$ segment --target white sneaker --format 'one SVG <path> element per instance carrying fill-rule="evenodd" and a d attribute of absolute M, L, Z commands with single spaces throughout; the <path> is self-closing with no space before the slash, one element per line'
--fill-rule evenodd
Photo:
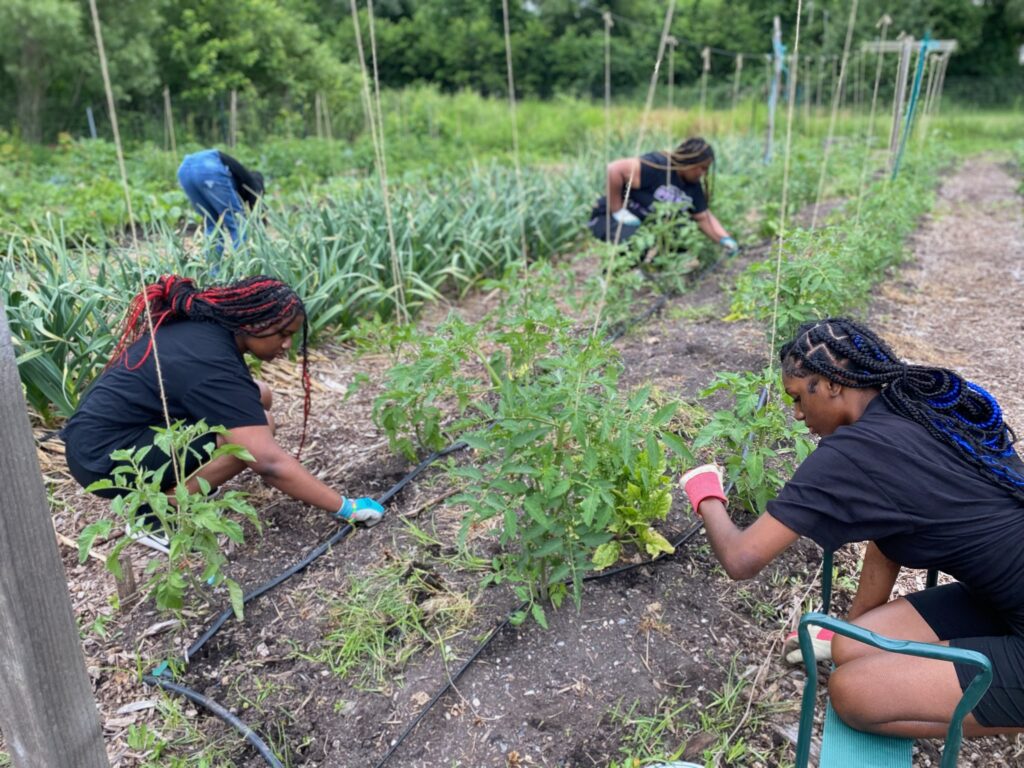
<path fill-rule="evenodd" d="M 134 528 L 128 524 L 125 529 L 125 533 L 127 537 L 140 544 L 156 551 L 169 555 L 169 538 L 163 533 L 159 533 L 150 531 L 143 528 Z"/>

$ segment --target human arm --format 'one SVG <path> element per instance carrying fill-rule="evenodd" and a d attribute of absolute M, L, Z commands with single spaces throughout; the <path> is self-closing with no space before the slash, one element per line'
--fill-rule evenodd
<path fill-rule="evenodd" d="M 699 504 L 698 513 L 703 519 L 706 533 L 714 553 L 730 577 L 735 580 L 742 580 L 754 577 L 773 559 L 801 537 L 769 514 L 763 514 L 749 527 L 741 529 L 732 521 L 722 501 L 715 498 L 707 498 Z"/>
<path fill-rule="evenodd" d="M 752 525 L 742 530 L 732 522 L 725 507 L 726 497 L 722 484 L 723 470 L 715 464 L 707 464 L 690 470 L 683 475 L 680 482 L 696 514 L 703 519 L 706 533 L 715 554 L 731 578 L 741 580 L 753 577 L 769 562 L 799 538 L 798 534 L 765 513 Z"/>
<path fill-rule="evenodd" d="M 859 583 L 847 619 L 851 621 L 873 609 L 888 602 L 901 566 L 884 555 L 874 542 L 868 542 L 865 550 Z"/>
<path fill-rule="evenodd" d="M 276 442 L 268 424 L 233 428 L 228 431 L 227 441 L 244 447 L 255 459 L 246 464 L 269 485 L 298 500 L 334 514 L 341 508 L 343 497 L 313 475 L 293 456 L 286 451 Z"/>
<path fill-rule="evenodd" d="M 729 234 L 714 215 L 709 209 L 706 209 L 699 213 L 693 214 L 692 218 L 697 223 L 698 227 L 708 238 L 733 250 L 736 246 L 735 240 Z M 721 243 L 723 239 L 727 239 L 731 241 L 731 247 L 725 243 Z"/>
<path fill-rule="evenodd" d="M 624 204 L 624 190 L 628 182 L 631 189 L 635 189 L 640 183 L 640 161 L 636 158 L 623 158 L 612 162 L 607 167 L 607 186 L 606 190 L 608 210 L 614 213 L 622 209 Z"/>

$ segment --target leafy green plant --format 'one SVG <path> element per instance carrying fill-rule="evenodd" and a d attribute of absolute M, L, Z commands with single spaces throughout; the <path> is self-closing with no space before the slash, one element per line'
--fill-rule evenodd
<path fill-rule="evenodd" d="M 666 427 L 680 405 L 674 401 L 655 404 L 648 388 L 625 394 L 617 389 L 621 368 L 616 351 L 599 337 L 580 336 L 547 294 L 544 281 L 531 282 L 529 270 L 512 278 L 506 301 L 491 318 L 471 326 L 454 316 L 430 333 L 411 337 L 406 353 L 409 360 L 389 370 L 386 388 L 375 405 L 376 420 L 397 450 L 432 449 L 442 442 L 441 413 L 455 414 L 447 426 L 477 452 L 474 466 L 452 466 L 451 473 L 470 484 L 457 499 L 468 506 L 462 534 L 495 518 L 502 522 L 495 530 L 504 551 L 494 559 L 490 582 L 511 582 L 529 609 L 513 618 L 521 622 L 528 613 L 545 625 L 544 602 L 559 606 L 570 592 L 578 604 L 584 574 L 615 562 L 629 543 L 652 555 L 672 549 L 651 526 L 665 517 L 670 505 L 667 447 L 678 457 L 690 458 L 686 444 Z"/>
<path fill-rule="evenodd" d="M 202 421 L 189 426 L 178 421 L 169 428 L 155 428 L 157 435 L 152 446 L 114 451 L 112 458 L 117 464 L 111 478 L 94 482 L 87 490 L 116 490 L 122 494 L 111 500 L 110 510 L 114 517 L 99 520 L 85 527 L 79 537 L 79 561 L 84 563 L 97 538 L 106 538 L 117 525 L 126 525 L 136 530 L 150 525 L 154 517 L 169 538 L 168 558 L 151 558 L 147 566 L 147 587 L 159 610 L 181 611 L 186 589 L 204 583 L 214 586 L 226 585 L 236 617 L 243 617 L 242 586 L 224 575 L 222 569 L 226 561 L 218 537 L 223 536 L 234 542 L 245 542 L 241 524 L 226 515 L 233 512 L 260 529 L 259 517 L 240 491 L 230 491 L 211 499 L 209 482 L 199 477 L 199 493 L 189 493 L 183 478 L 179 476 L 172 497 L 160 489 L 162 478 L 173 466 L 170 459 L 156 470 L 145 469 L 142 463 L 151 450 L 158 449 L 175 458 L 177 468 L 184 467 L 190 454 L 196 455 L 202 460 L 231 456 L 247 461 L 253 458 L 240 446 L 227 443 L 216 447 L 216 437 L 228 434 L 222 426 L 209 427 Z M 123 536 L 107 555 L 107 568 L 117 577 L 121 576 L 120 554 L 133 540 Z M 200 456 L 192 444 L 207 435 L 210 441 L 203 446 L 207 456 Z M 199 556 L 203 568 L 197 580 L 193 567 L 194 556 Z"/>
<path fill-rule="evenodd" d="M 764 512 L 768 500 L 774 497 L 795 468 L 814 448 L 804 424 L 792 420 L 777 398 L 762 403 L 762 394 L 771 384 L 769 377 L 777 374 L 767 369 L 759 373 L 719 372 L 710 386 L 700 393 L 703 399 L 719 393 L 726 395 L 731 407 L 716 410 L 707 424 L 702 428 L 693 444 L 694 451 L 711 445 L 716 456 L 725 456 L 724 463 L 729 479 L 736 485 L 732 496 L 756 513 Z"/>

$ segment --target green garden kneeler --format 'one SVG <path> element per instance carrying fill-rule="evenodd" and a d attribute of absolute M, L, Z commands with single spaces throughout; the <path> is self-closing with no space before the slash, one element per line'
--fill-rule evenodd
<path fill-rule="evenodd" d="M 807 674 L 802 700 L 800 725 L 795 768 L 808 768 L 817 686 L 817 665 L 810 636 L 810 626 L 818 626 L 886 651 L 926 658 L 971 664 L 980 669 L 964 693 L 954 712 L 946 737 L 940 768 L 955 768 L 961 743 L 963 718 L 974 708 L 991 683 L 992 675 L 991 663 L 982 653 L 921 642 L 888 639 L 862 628 L 817 612 L 803 615 L 798 628 L 802 655 Z M 844 724 L 828 702 L 818 768 L 912 768 L 912 739 L 874 735 L 858 731 Z"/>

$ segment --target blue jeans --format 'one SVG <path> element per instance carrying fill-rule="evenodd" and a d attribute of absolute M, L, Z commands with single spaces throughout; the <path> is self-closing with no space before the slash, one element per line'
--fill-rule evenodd
<path fill-rule="evenodd" d="M 213 244 L 218 257 L 223 253 L 223 234 L 230 236 L 233 248 L 238 249 L 243 238 L 240 229 L 243 224 L 244 206 L 235 188 L 233 177 L 221 160 L 217 150 L 210 149 L 186 156 L 178 170 L 178 180 L 193 206 L 203 217 L 207 242 Z M 216 264 L 211 264 L 211 272 L 215 268 Z"/>

